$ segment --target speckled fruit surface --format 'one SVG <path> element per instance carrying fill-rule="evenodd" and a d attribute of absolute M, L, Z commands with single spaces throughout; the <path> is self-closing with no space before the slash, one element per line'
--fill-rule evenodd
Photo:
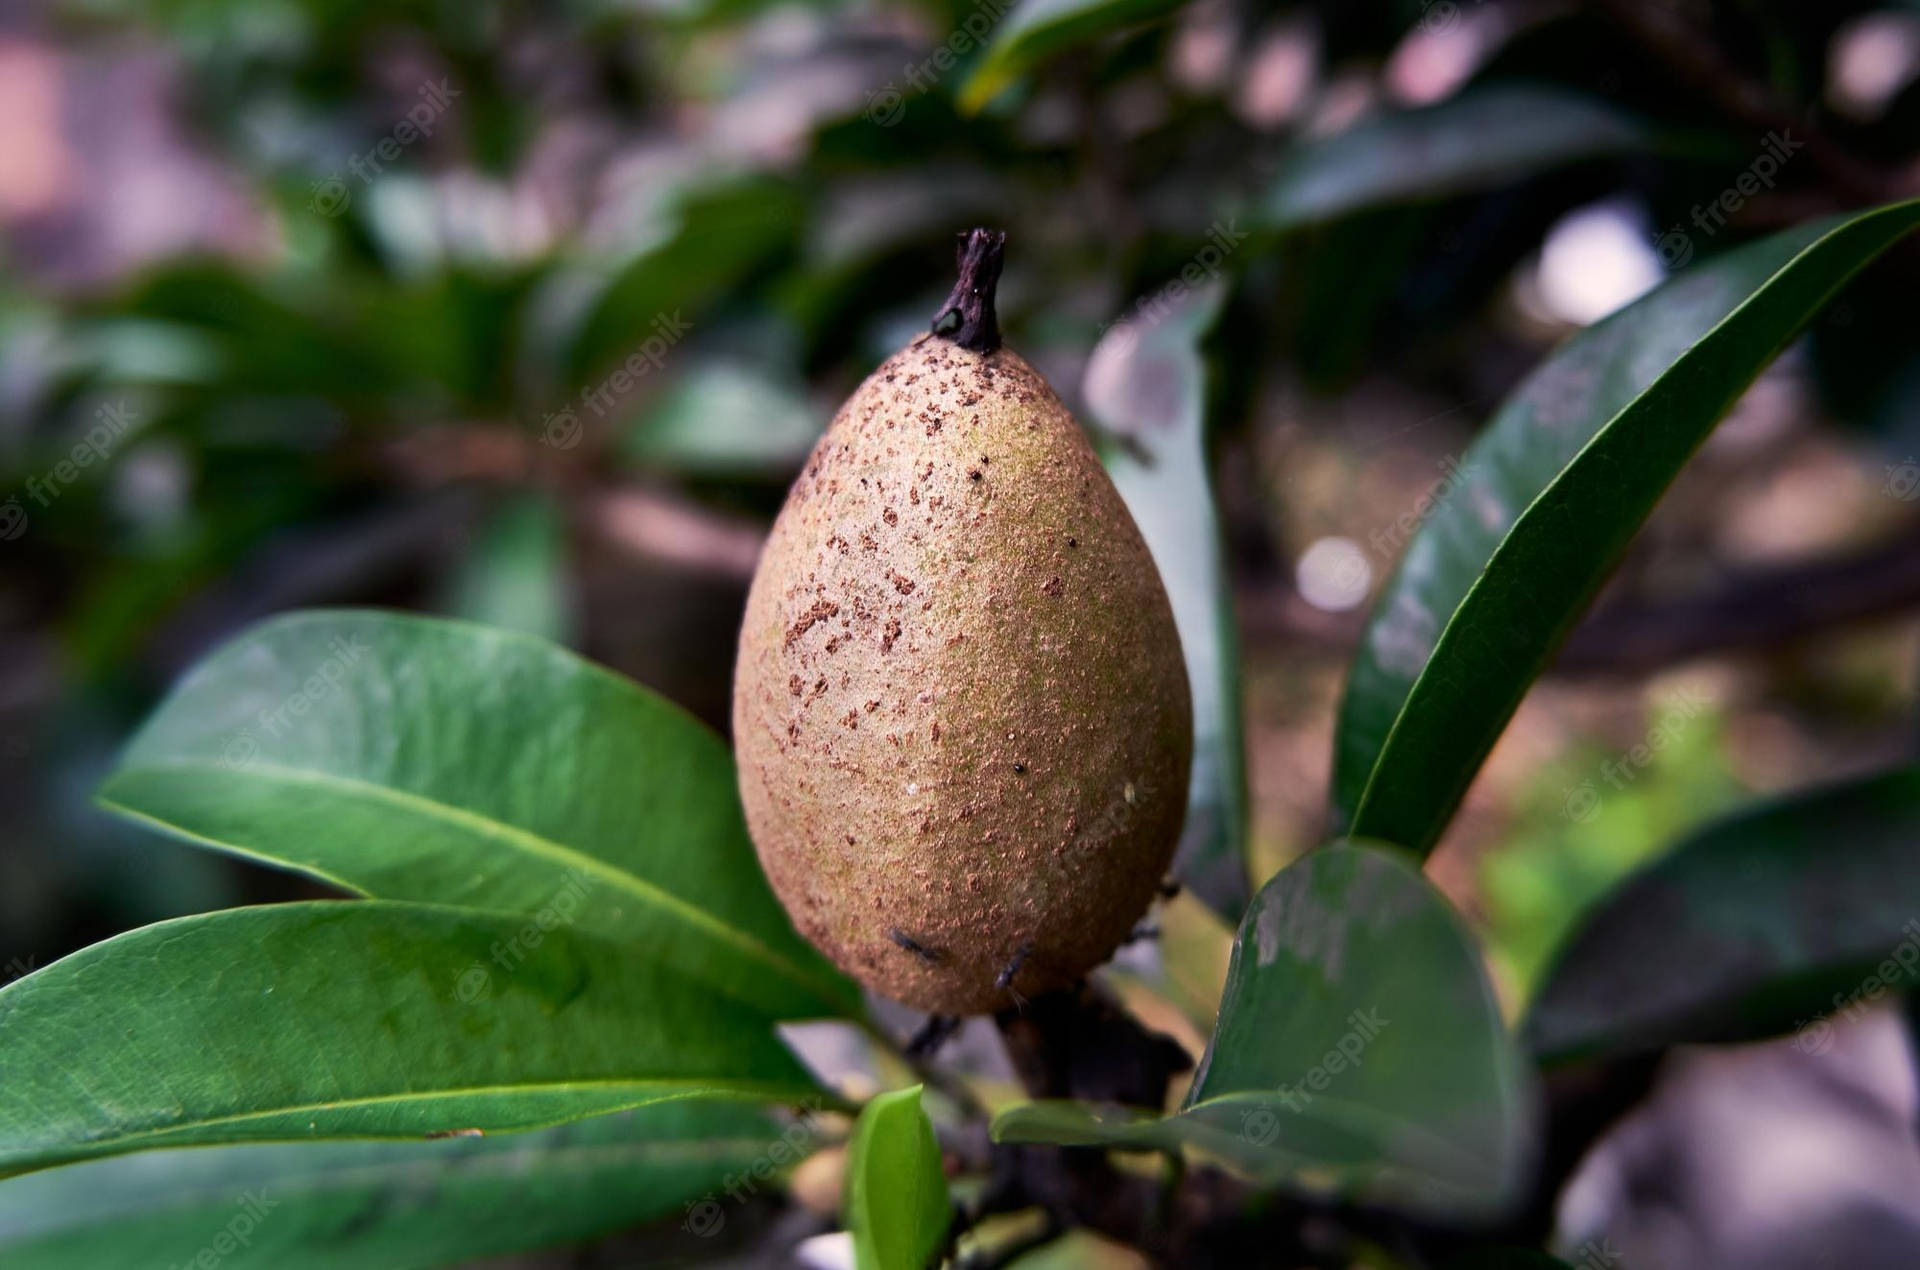
<path fill-rule="evenodd" d="M 886 361 L 843 406 L 791 490 L 758 566 L 741 635 L 732 712 L 745 813 L 766 874 L 800 931 L 845 970 L 881 994 L 939 1014 L 986 1013 L 1075 980 L 1108 957 L 1143 915 L 1164 877 L 1184 818 L 1192 745 L 1189 689 L 1169 602 L 1142 538 L 1081 430 L 1041 376 L 1009 349 L 979 352 L 926 334 Z"/>

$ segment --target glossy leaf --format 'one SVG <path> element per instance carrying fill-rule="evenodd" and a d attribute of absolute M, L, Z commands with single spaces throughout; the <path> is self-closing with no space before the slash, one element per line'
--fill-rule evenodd
<path fill-rule="evenodd" d="M 1802 1027 L 1804 1044 L 1819 1049 L 1830 1043 L 1831 1021 L 1920 979 L 1920 924 L 1912 900 L 1920 891 L 1920 769 L 1906 768 L 1754 808 L 1705 827 L 1629 878 L 1587 915 L 1562 949 L 1529 1011 L 1523 1034 L 1533 1050 L 1547 1062 L 1633 1053 L 1677 1043 L 1747 1039 Z"/>
<path fill-rule="evenodd" d="M 163 922 L 93 945 L 0 990 L 0 1043 L 7 1056 L 7 1079 L 0 1087 L 0 1176 L 88 1158 L 158 1147 L 338 1137 L 417 1138 L 474 1129 L 497 1131 L 533 1128 L 665 1100 L 706 1095 L 796 1101 L 818 1093 L 812 1080 L 774 1036 L 767 1021 L 698 982 L 662 969 L 609 940 L 556 924 L 427 905 L 322 901 L 230 910 Z"/>
<path fill-rule="evenodd" d="M 1105 35 L 1163 17 L 1182 7 L 1186 0 L 1022 0 L 994 30 L 991 44 L 959 91 L 958 102 L 962 112 L 976 112 L 1008 86 L 1049 57 Z"/>
<path fill-rule="evenodd" d="M 1229 923 L 1239 920 L 1250 893 L 1244 850 L 1248 827 L 1238 638 L 1209 469 L 1205 416 L 1205 366 L 1198 345 L 1216 319 L 1225 295 L 1225 284 L 1215 283 L 1174 296 L 1158 295 L 1109 329 L 1090 359 L 1083 390 L 1093 421 L 1126 441 L 1106 454 L 1108 471 L 1143 534 L 1169 595 L 1186 662 L 1193 703 L 1195 743 L 1187 819 L 1175 864 L 1176 875 Z"/>
<path fill-rule="evenodd" d="M 1301 143 L 1285 161 L 1253 219 L 1267 228 L 1286 229 L 1330 220 L 1368 208 L 1451 196 L 1508 183 L 1546 169 L 1588 158 L 1655 148 L 1659 140 L 1649 127 L 1603 101 L 1558 89 L 1521 85 L 1492 85 L 1468 90 L 1435 106 L 1375 115 L 1331 136 Z"/>
<path fill-rule="evenodd" d="M 1423 852 L 1431 848 L 1512 713 L 1678 471 L 1746 387 L 1844 280 L 1920 223 L 1920 203 L 1909 202 L 1803 227 L 1739 249 L 1673 279 L 1646 297 L 1570 340 L 1525 382 L 1462 457 L 1460 478 L 1419 528 L 1373 613 L 1352 666 L 1336 738 L 1334 796 L 1337 813 L 1354 834 L 1397 842 Z"/>
<path fill-rule="evenodd" d="M 531 636 L 460 623 L 362 611 L 321 611 L 275 619 L 249 630 L 189 673 L 139 734 L 101 792 L 106 805 L 203 845 L 293 868 L 364 895 L 537 914 L 572 893 L 580 926 L 623 940 L 636 957 L 658 959 L 784 1018 L 859 1013 L 858 992 L 796 934 L 763 879 L 740 813 L 730 756 L 720 740 L 666 700 Z"/>
<path fill-rule="evenodd" d="M 880 1095 L 867 1104 L 854 1128 L 847 1166 L 846 1225 L 852 1234 L 858 1270 L 926 1270 L 943 1241 L 952 1214 L 940 1151 L 929 1119 L 921 1105 L 921 1086 Z"/>
<path fill-rule="evenodd" d="M 732 1103 L 682 1100 L 523 1134 L 412 1142 L 333 1141 L 159 1151 L 71 1165 L 0 1183 L 0 1261 L 13 1270 L 145 1270 L 157 1266 L 190 1266 L 203 1250 L 211 1250 L 223 1270 L 422 1270 L 594 1238 L 619 1228 L 680 1214 L 747 1170 L 781 1139 L 781 1130 L 759 1109 Z"/>
<path fill-rule="evenodd" d="M 567 561 L 566 527 L 559 509 L 544 497 L 529 495 L 507 502 L 487 520 L 453 578 L 448 609 L 453 615 L 563 643 L 569 641 L 573 620 Z"/>
<path fill-rule="evenodd" d="M 997 1140 L 1202 1151 L 1261 1181 L 1457 1220 L 1495 1214 L 1512 1202 L 1527 1168 L 1531 1143 L 1531 1090 L 1470 936 L 1450 906 L 1398 852 L 1366 846 L 1337 845 L 1309 854 L 1275 876 L 1256 896 L 1240 928 L 1217 1031 L 1183 1110 L 1172 1116 L 1064 1102 L 1028 1104 L 1005 1111 L 993 1124 Z"/>

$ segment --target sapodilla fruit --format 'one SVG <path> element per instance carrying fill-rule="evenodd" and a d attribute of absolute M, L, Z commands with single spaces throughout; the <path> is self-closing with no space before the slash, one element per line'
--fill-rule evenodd
<path fill-rule="evenodd" d="M 739 645 L 732 717 L 745 813 L 766 875 L 800 931 L 841 967 L 880 995 L 949 1016 L 997 1011 L 1086 975 L 1126 938 L 1161 886 L 1184 819 L 1192 749 L 1190 693 L 1170 605 L 1144 541 L 1080 428 L 1041 376 L 1000 342 L 993 304 L 1005 235 L 976 229 L 962 241 L 959 282 L 932 327 L 878 367 L 840 410 L 791 489 L 756 568 Z"/>

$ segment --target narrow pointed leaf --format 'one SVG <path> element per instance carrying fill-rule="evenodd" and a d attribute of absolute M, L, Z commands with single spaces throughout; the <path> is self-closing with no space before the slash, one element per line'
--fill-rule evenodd
<path fill-rule="evenodd" d="M 1605 1057 L 1681 1043 L 1741 1040 L 1801 1028 L 1803 1044 L 1816 1051 L 1830 1044 L 1833 1020 L 1859 1011 L 1920 979 L 1920 853 L 1920 769 L 1904 768 L 1747 810 L 1692 834 L 1622 884 L 1585 918 L 1561 951 L 1528 1013 L 1523 1036 L 1542 1061 Z"/>
<path fill-rule="evenodd" d="M 846 1221 L 853 1238 L 858 1270 L 926 1270 L 943 1241 L 952 1213 L 939 1148 L 920 1100 L 921 1086 L 877 1096 L 867 1104 L 855 1126 L 848 1159 Z"/>
<path fill-rule="evenodd" d="M 1342 844 L 1311 853 L 1281 872 L 1256 896 L 1241 925 L 1217 1031 L 1185 1107 L 1173 1117 L 1072 1103 L 1034 1103 L 1004 1111 L 993 1126 L 1000 1141 L 1198 1150 L 1264 1182 L 1461 1221 L 1491 1216 L 1510 1206 L 1527 1171 L 1532 1140 L 1531 1090 L 1470 936 L 1448 904 L 1399 852 Z"/>
<path fill-rule="evenodd" d="M 1920 223 L 1920 202 L 1908 202 L 1806 226 L 1733 251 L 1670 281 L 1643 299 L 1571 339 L 1525 382 L 1463 456 L 1461 480 L 1418 529 L 1367 626 L 1351 670 L 1335 741 L 1335 810 L 1353 834 L 1400 843 L 1421 852 L 1431 849 L 1511 714 L 1679 470 L 1746 387 L 1846 279 Z"/>
<path fill-rule="evenodd" d="M 222 1270 L 423 1270 L 595 1238 L 617 1229 L 680 1214 L 764 1157 L 781 1132 L 761 1110 L 740 1104 L 682 1100 L 524 1134 L 414 1142 L 335 1141 L 158 1151 L 70 1165 L 0 1183 L 0 1261 L 12 1270 L 146 1270 L 158 1266 L 190 1267 L 202 1251 L 212 1250 Z"/>
<path fill-rule="evenodd" d="M 101 791 L 107 806 L 203 845 L 293 868 L 364 895 L 538 915 L 571 894 L 580 926 L 626 941 L 634 955 L 667 963 L 782 1018 L 859 1013 L 858 992 L 795 933 L 762 876 L 740 812 L 730 756 L 717 736 L 649 691 L 533 637 L 469 624 L 373 612 L 321 611 L 275 619 L 249 630 L 189 673 L 143 729 Z"/>
<path fill-rule="evenodd" d="M 232 910 L 162 922 L 94 945 L 0 989 L 0 1050 L 6 1054 L 7 1078 L 0 1086 L 0 1175 L 153 1147 L 337 1137 L 415 1137 L 473 1129 L 496 1131 L 533 1128 L 670 1099 L 707 1095 L 799 1101 L 818 1089 L 761 1017 L 702 984 L 639 958 L 608 939 L 517 918 L 428 905 L 323 901 Z"/>
<path fill-rule="evenodd" d="M 1095 422 L 1128 442 L 1106 454 L 1107 468 L 1149 547 L 1169 596 L 1187 665 L 1194 715 L 1194 751 L 1187 819 L 1175 864 L 1176 876 L 1230 923 L 1238 920 L 1251 893 L 1244 854 L 1248 824 L 1238 639 L 1210 475 L 1205 420 L 1205 365 L 1198 346 L 1216 319 L 1225 296 L 1225 285 L 1213 284 L 1145 310 L 1109 329 L 1090 360 L 1083 392 Z"/>
<path fill-rule="evenodd" d="M 1329 137 L 1301 143 L 1283 164 L 1254 218 L 1266 228 L 1286 229 L 1327 221 L 1370 208 L 1462 194 L 1513 182 L 1538 172 L 1594 157 L 1650 150 L 1670 145 L 1644 123 L 1600 100 L 1554 88 L 1517 84 L 1498 84 L 1469 89 L 1438 105 L 1375 115 Z"/>
<path fill-rule="evenodd" d="M 1102 36 L 1160 18 L 1182 7 L 1187 0 L 1022 0 L 994 31 L 991 43 L 959 91 L 958 104 L 965 113 L 977 112 L 1008 86 L 1049 57 Z"/>

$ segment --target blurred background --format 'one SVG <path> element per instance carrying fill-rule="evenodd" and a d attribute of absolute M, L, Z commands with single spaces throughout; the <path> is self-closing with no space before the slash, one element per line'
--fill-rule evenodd
<path fill-rule="evenodd" d="M 759 541 L 812 440 L 863 375 L 925 324 L 951 285 L 953 233 L 977 222 L 1009 231 L 1001 325 L 1084 419 L 1090 355 L 1118 321 L 1141 326 L 1194 262 L 1223 300 L 1203 347 L 1215 493 L 1239 619 L 1255 880 L 1323 838 L 1333 711 L 1359 623 L 1425 507 L 1448 493 L 1473 432 L 1552 345 L 1691 263 L 1808 218 L 1920 192 L 1920 6 L 1773 0 L 1399 0 L 1375 5 L 1028 1 L 1053 23 L 1021 58 L 984 52 L 1011 0 L 576 0 L 548 4 L 414 0 L 9 0 L 0 18 L 0 981 L 137 923 L 309 891 L 301 881 L 170 844 L 106 817 L 89 800 L 104 766 L 177 674 L 250 621 L 293 606 L 361 603 L 455 614 L 540 632 L 637 678 L 724 729 L 734 636 Z M 1920 250 L 1908 243 L 1866 271 L 1764 377 L 1683 475 L 1552 674 L 1528 697 L 1430 869 L 1478 926 L 1504 997 L 1519 1002 L 1575 912 L 1681 830 L 1750 797 L 1884 766 L 1911 751 L 1920 646 Z M 1755 1046 L 1671 1075 L 1662 1114 L 1583 1176 L 1584 1221 L 1658 1264 L 1912 1264 L 1920 1221 L 1911 1048 L 1890 1004 L 1845 1022 L 1831 1051 Z M 1888 1152 L 1832 1199 L 1875 1232 L 1855 1261 L 1790 1260 L 1698 1210 L 1765 1213 L 1866 1149 Z M 1792 1074 L 1815 1062 L 1862 1135 L 1793 1140 L 1726 1088 L 1808 1088 Z"/>

